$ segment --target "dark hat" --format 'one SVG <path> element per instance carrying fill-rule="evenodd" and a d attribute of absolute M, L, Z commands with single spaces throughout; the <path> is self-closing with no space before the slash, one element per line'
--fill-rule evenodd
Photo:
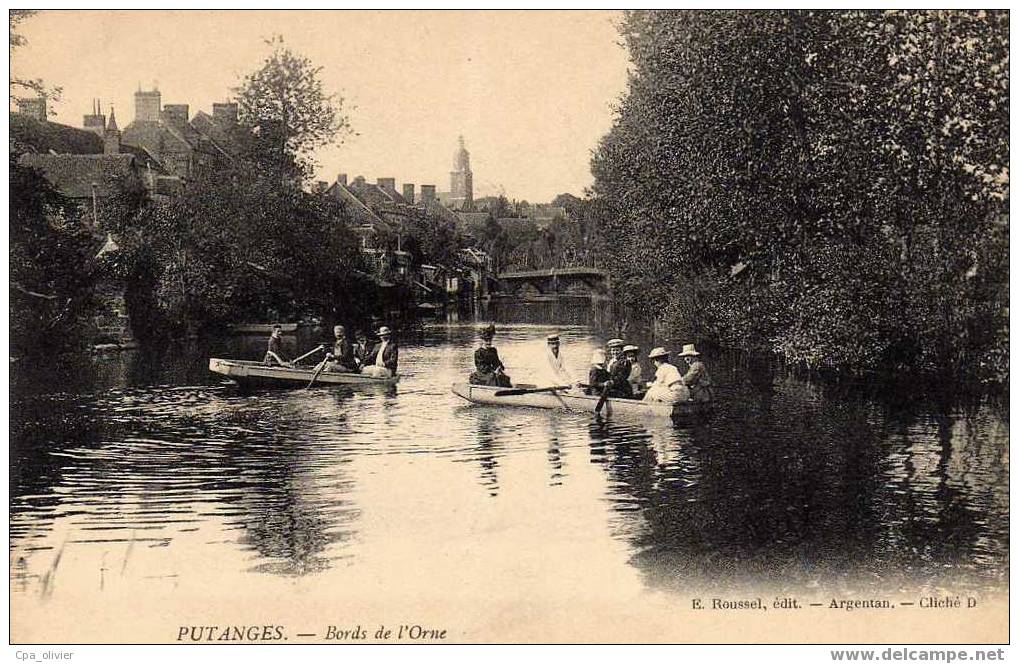
<path fill-rule="evenodd" d="M 492 339 L 495 334 L 495 327 L 492 323 L 480 330 L 480 335 L 482 339 Z"/>

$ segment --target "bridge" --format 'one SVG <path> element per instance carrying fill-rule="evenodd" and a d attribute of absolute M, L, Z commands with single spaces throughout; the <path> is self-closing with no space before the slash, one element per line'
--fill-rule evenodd
<path fill-rule="evenodd" d="M 609 284 L 608 275 L 600 269 L 589 267 L 569 267 L 548 269 L 504 272 L 497 275 L 498 290 L 490 293 L 494 296 L 508 296 L 524 299 L 546 299 L 558 297 L 588 297 L 593 298 L 604 297 L 609 294 Z"/>

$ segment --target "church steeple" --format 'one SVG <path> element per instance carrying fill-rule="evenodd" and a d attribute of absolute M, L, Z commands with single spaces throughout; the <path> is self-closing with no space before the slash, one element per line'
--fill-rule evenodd
<path fill-rule="evenodd" d="M 103 134 L 104 150 L 104 154 L 118 154 L 120 151 L 120 146 L 121 134 L 118 128 L 115 117 L 112 105 L 109 121 Z"/>
<path fill-rule="evenodd" d="M 473 175 L 470 165 L 470 154 L 466 148 L 462 134 L 458 140 L 459 146 L 454 157 L 454 170 L 450 173 L 451 179 L 451 198 L 463 209 L 471 209 L 473 202 Z"/>

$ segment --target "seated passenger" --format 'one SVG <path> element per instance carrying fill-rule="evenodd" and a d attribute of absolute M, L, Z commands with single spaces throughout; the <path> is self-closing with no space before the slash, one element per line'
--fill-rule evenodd
<path fill-rule="evenodd" d="M 593 351 L 590 363 L 591 365 L 588 380 L 588 384 L 584 390 L 585 394 L 592 395 L 600 395 L 610 377 L 604 367 L 606 359 L 604 351 L 598 349 Z"/>
<path fill-rule="evenodd" d="M 638 357 L 639 347 L 635 345 L 628 345 L 623 348 L 624 355 L 631 364 L 631 370 L 628 379 L 633 395 L 638 398 L 642 395 L 643 391 L 642 378 L 642 368 L 639 363 Z"/>
<path fill-rule="evenodd" d="M 481 331 L 482 347 L 477 349 L 474 356 L 475 364 L 475 371 L 469 375 L 469 383 L 476 385 L 482 385 L 502 387 L 512 387 L 511 379 L 503 372 L 505 368 L 499 357 L 497 350 L 491 345 L 495 332 L 495 325 L 490 325 Z"/>
<path fill-rule="evenodd" d="M 398 348 L 396 342 L 391 339 L 392 334 L 390 328 L 382 326 L 377 333 L 380 340 L 367 356 L 361 373 L 376 378 L 388 378 L 396 375 L 398 363 Z"/>
<path fill-rule="evenodd" d="M 631 371 L 631 364 L 623 354 L 622 349 L 625 343 L 620 339 L 611 339 L 607 345 L 610 356 L 607 368 L 610 377 L 606 384 L 609 397 L 622 398 L 633 398 L 632 389 L 628 381 Z"/>
<path fill-rule="evenodd" d="M 360 368 L 359 363 L 354 353 L 353 345 L 349 341 L 346 336 L 345 328 L 342 325 L 338 325 L 333 328 L 335 339 L 331 351 L 326 354 L 326 364 L 324 370 L 330 372 L 357 372 Z"/>
<path fill-rule="evenodd" d="M 700 359 L 700 354 L 696 349 L 694 344 L 685 344 L 679 357 L 687 358 L 688 372 L 682 376 L 683 383 L 689 389 L 691 401 L 711 401 L 713 397 L 713 383 L 705 365 Z"/>
<path fill-rule="evenodd" d="M 288 366 L 291 364 L 285 360 L 282 354 L 282 329 L 280 325 L 274 325 L 272 329 L 270 337 L 268 341 L 267 350 L 264 356 L 263 363 L 268 366 L 276 365 L 281 366 Z"/>
<path fill-rule="evenodd" d="M 649 357 L 656 367 L 655 380 L 648 383 L 648 389 L 643 398 L 644 401 L 653 401 L 669 403 L 674 403 L 689 399 L 689 391 L 683 384 L 682 378 L 677 368 L 669 362 L 669 352 L 659 346 L 649 353 Z"/>

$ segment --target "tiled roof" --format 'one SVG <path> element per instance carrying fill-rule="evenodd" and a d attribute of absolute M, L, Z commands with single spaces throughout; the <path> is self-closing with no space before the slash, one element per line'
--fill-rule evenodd
<path fill-rule="evenodd" d="M 64 195 L 73 198 L 88 198 L 92 196 L 92 189 L 95 184 L 97 196 L 106 196 L 114 192 L 117 181 L 124 178 L 137 177 L 134 156 L 130 154 L 96 155 L 61 154 L 34 154 L 28 153 L 21 156 L 18 163 L 39 170 Z"/>
<path fill-rule="evenodd" d="M 97 154 L 103 152 L 103 140 L 94 132 L 52 122 L 40 122 L 34 118 L 18 113 L 10 113 L 10 142 L 19 150 L 24 152 L 84 154 Z"/>

